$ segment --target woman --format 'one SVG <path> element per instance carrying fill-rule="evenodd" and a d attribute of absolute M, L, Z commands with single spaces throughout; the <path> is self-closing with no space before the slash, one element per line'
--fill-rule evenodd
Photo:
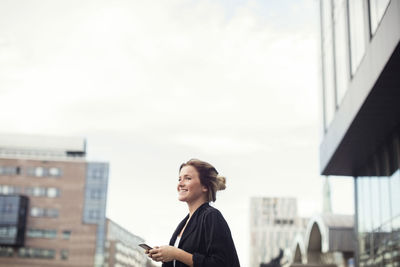
<path fill-rule="evenodd" d="M 239 267 L 240 265 L 229 227 L 222 215 L 218 210 L 210 206 L 208 202 L 216 202 L 216 191 L 225 189 L 225 178 L 219 175 L 215 168 L 209 163 L 195 159 L 192 159 L 180 166 L 179 181 L 177 187 L 178 195 L 178 199 L 187 203 L 189 209 L 189 213 L 178 226 L 171 238 L 169 246 L 160 246 L 146 251 L 149 257 L 156 261 L 163 261 L 163 267 L 182 267 L 186 266 L 203 267 Z"/>

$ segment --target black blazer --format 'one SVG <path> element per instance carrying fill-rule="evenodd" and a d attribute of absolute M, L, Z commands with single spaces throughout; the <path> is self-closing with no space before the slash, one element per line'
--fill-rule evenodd
<path fill-rule="evenodd" d="M 181 237 L 178 247 L 189 253 L 193 254 L 193 259 L 194 267 L 240 267 L 239 261 L 229 227 L 222 215 L 218 210 L 206 203 L 203 203 L 193 214 Z M 183 228 L 189 216 L 188 214 L 180 223 L 172 236 L 169 245 L 174 246 L 177 237 Z M 163 262 L 162 267 L 173 267 L 173 261 L 170 262 L 164 263 Z M 185 267 L 186 265 L 176 260 L 176 267 Z"/>

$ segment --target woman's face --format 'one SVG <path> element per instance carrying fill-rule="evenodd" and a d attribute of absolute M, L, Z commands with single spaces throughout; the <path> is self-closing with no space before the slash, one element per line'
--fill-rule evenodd
<path fill-rule="evenodd" d="M 180 171 L 177 189 L 178 193 L 178 198 L 180 201 L 184 201 L 189 203 L 197 201 L 201 198 L 205 197 L 207 190 L 207 188 L 202 185 L 200 181 L 199 174 L 193 166 L 188 165 L 183 167 Z"/>

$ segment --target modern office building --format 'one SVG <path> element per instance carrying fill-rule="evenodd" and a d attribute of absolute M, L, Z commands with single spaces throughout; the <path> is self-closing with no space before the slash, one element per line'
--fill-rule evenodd
<path fill-rule="evenodd" d="M 250 207 L 250 267 L 258 267 L 263 263 L 267 263 L 278 256 L 282 249 L 286 258 L 291 252 L 291 245 L 294 238 L 297 234 L 304 234 L 308 220 L 304 218 L 300 218 L 297 214 L 297 200 L 294 198 L 278 198 L 257 197 L 251 198 Z"/>
<path fill-rule="evenodd" d="M 107 218 L 106 244 L 105 263 L 105 267 L 141 267 L 152 266 L 150 261 L 144 252 L 144 249 L 138 246 L 139 244 L 144 243 L 144 239 L 140 237 L 133 234 L 124 228 Z"/>
<path fill-rule="evenodd" d="M 320 0 L 323 124 L 324 133 L 320 149 L 320 166 L 322 175 L 348 176 L 355 181 L 355 233 L 354 238 L 357 242 L 355 262 L 357 266 L 400 266 L 400 136 L 400 1 L 396 0 Z"/>
<path fill-rule="evenodd" d="M 80 138 L 70 138 L 6 135 L 0 135 L 0 265 L 9 267 L 24 266 L 99 266 L 103 264 L 106 228 L 105 214 L 108 178 L 108 163 L 94 162 L 89 162 L 85 160 L 86 148 L 85 140 Z"/>

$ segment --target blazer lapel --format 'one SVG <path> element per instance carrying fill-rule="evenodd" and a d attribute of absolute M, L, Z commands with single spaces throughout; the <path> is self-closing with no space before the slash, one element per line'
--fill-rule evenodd
<path fill-rule="evenodd" d="M 197 224 L 197 221 L 195 217 L 193 216 L 192 216 L 182 235 L 181 239 L 179 243 L 179 247 L 181 247 L 181 245 L 195 229 Z"/>
<path fill-rule="evenodd" d="M 179 247 L 181 247 L 181 245 L 196 228 L 196 226 L 198 222 L 198 217 L 201 212 L 201 210 L 205 208 L 205 206 L 208 206 L 208 203 L 206 202 L 196 210 L 190 219 L 190 220 L 183 233 L 181 239 L 179 243 Z M 187 218 L 189 216 L 188 214 Z"/>

